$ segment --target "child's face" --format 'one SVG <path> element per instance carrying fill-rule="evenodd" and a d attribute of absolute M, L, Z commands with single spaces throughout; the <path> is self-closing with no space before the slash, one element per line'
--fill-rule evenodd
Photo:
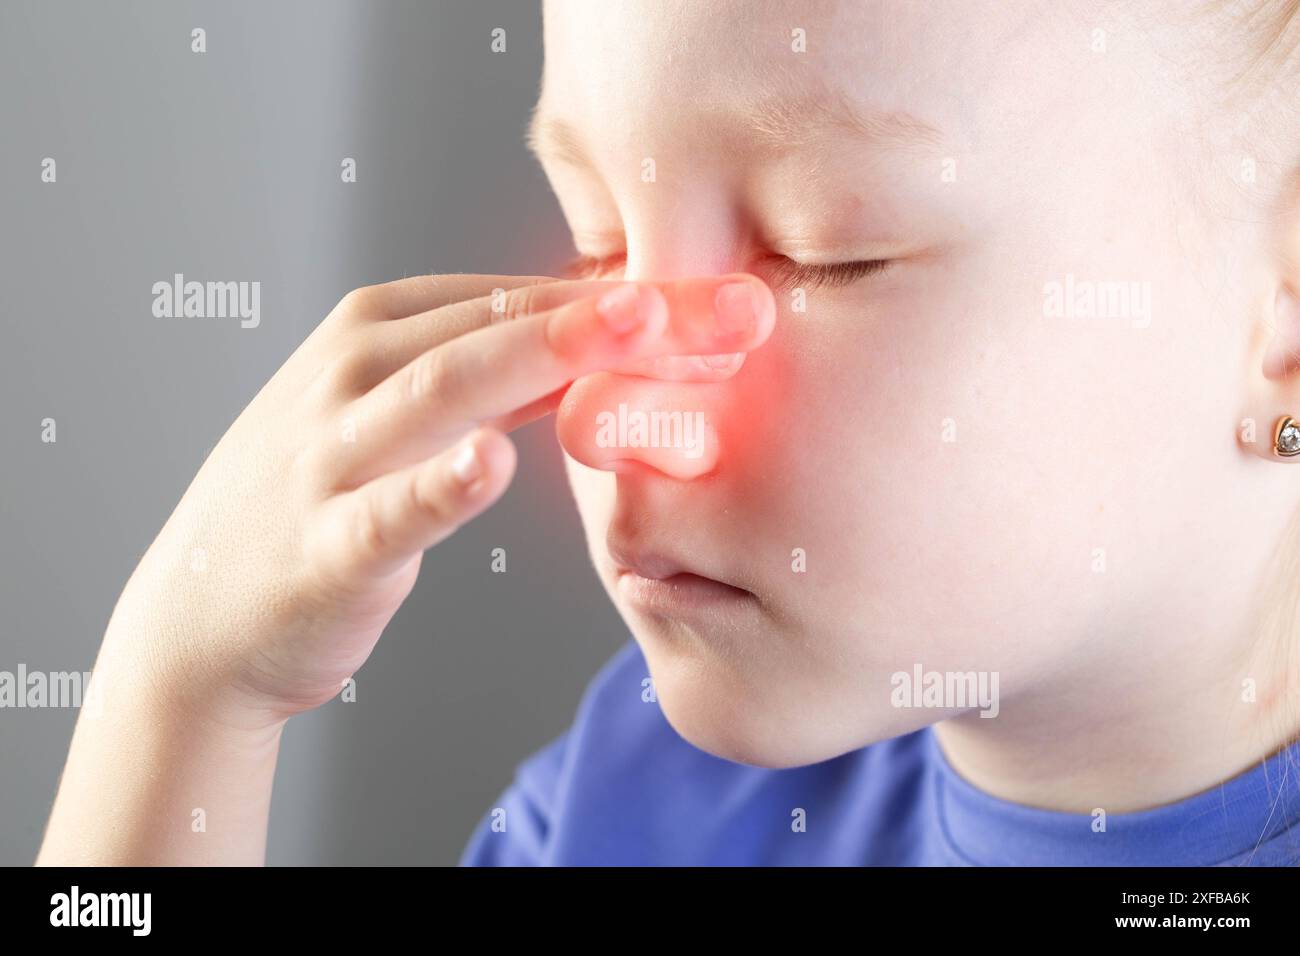
<path fill-rule="evenodd" d="M 751 270 L 771 282 L 779 305 L 776 331 L 731 380 L 713 384 L 601 375 L 574 384 L 558 422 L 596 568 L 646 654 L 665 716 L 693 744 L 735 760 L 774 766 L 816 761 L 947 717 L 952 711 L 894 708 L 890 675 L 902 670 L 999 672 L 1002 703 L 1040 700 L 1120 667 L 1139 677 L 1186 635 L 1240 620 L 1261 553 L 1245 550 L 1250 528 L 1235 437 L 1249 295 L 1223 257 L 1228 234 L 1199 209 L 1187 146 L 1172 130 L 1191 107 L 1148 63 L 1048 5 L 827 3 L 792 12 L 785 4 L 643 2 L 546 4 L 546 66 L 539 114 L 544 161 L 581 253 L 610 259 L 608 275 L 639 279 Z M 664 470 L 661 450 L 597 447 L 597 415 L 629 408 L 704 412 L 717 440 L 717 458 Z M 785 283 L 775 255 L 813 264 L 892 259 L 889 269 L 839 285 L 806 272 Z M 658 589 L 619 571 L 619 563 L 651 574 L 689 571 L 745 590 Z M 1214 552 L 1185 547 L 1189 526 Z"/>

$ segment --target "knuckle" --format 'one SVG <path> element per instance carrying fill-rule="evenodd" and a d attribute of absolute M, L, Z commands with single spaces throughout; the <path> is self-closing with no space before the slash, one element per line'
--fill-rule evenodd
<path fill-rule="evenodd" d="M 535 310 L 538 286 L 532 283 L 506 290 L 502 298 L 500 313 L 493 312 L 493 322 L 512 322 L 529 317 Z"/>
<path fill-rule="evenodd" d="M 380 513 L 376 497 L 368 496 L 362 505 L 356 509 L 352 532 L 352 537 L 358 553 L 364 559 L 378 557 L 386 554 L 389 537 Z"/>
<path fill-rule="evenodd" d="M 443 486 L 439 483 L 423 481 L 417 476 L 413 476 L 406 488 L 412 513 L 422 515 L 438 524 L 445 524 L 448 520 L 448 511 Z"/>
<path fill-rule="evenodd" d="M 379 311 L 378 294 L 374 286 L 367 286 L 354 289 L 345 294 L 334 311 L 344 317 L 355 319 L 360 319 L 368 317 Z"/>
<path fill-rule="evenodd" d="M 290 464 L 290 470 L 296 482 L 300 482 L 306 487 L 311 488 L 315 486 L 316 479 L 324 473 L 325 458 L 321 441 L 308 441 L 298 448 L 293 455 Z"/>
<path fill-rule="evenodd" d="M 342 477 L 341 472 L 346 463 L 341 446 L 342 428 L 335 432 L 326 423 L 311 432 L 313 440 L 306 442 L 294 457 L 292 468 L 295 479 L 302 487 L 314 493 L 329 490 Z"/>
<path fill-rule="evenodd" d="M 350 401 L 368 392 L 373 383 L 370 379 L 372 372 L 368 351 L 356 343 L 356 338 L 344 337 L 330 342 L 329 347 L 320 358 L 311 381 L 311 391 L 327 406 L 333 406 L 340 402 Z"/>
<path fill-rule="evenodd" d="M 326 361 L 321 371 L 318 379 L 321 389 L 329 396 L 335 398 L 353 398 L 365 393 L 369 388 L 369 361 L 359 349 L 344 349 Z"/>
<path fill-rule="evenodd" d="M 444 401 L 453 399 L 459 389 L 457 366 L 450 360 L 447 352 L 439 347 L 425 353 L 410 366 L 409 394 L 415 400 L 427 400 L 436 397 Z"/>

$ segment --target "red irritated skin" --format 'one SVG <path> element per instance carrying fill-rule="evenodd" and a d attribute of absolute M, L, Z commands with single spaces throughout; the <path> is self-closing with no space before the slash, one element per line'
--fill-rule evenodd
<path fill-rule="evenodd" d="M 692 280 L 664 285 L 673 302 L 668 334 L 674 354 L 706 342 L 710 353 L 699 355 L 671 354 L 640 362 L 634 367 L 615 373 L 596 373 L 579 379 L 566 393 L 557 423 L 562 444 L 579 460 L 612 472 L 648 469 L 683 480 L 697 479 L 712 472 L 718 464 L 717 399 L 735 392 L 723 384 L 731 381 L 744 365 L 748 352 L 761 346 L 773 332 L 776 309 L 771 290 L 758 278 L 739 274 L 720 287 Z M 637 388 L 621 393 L 617 381 L 635 377 Z"/>
<path fill-rule="evenodd" d="M 692 744 L 731 759 L 771 767 L 811 763 L 933 723 L 954 766 L 991 793 L 1058 810 L 1133 809 L 1175 800 L 1245 769 L 1297 729 L 1276 707 L 1242 707 L 1241 680 L 1257 681 L 1260 701 L 1285 699 L 1284 671 L 1249 665 L 1277 651 L 1261 637 L 1256 595 L 1300 492 L 1295 476 L 1235 440 L 1238 423 L 1300 408 L 1298 378 L 1273 360 L 1280 313 L 1300 286 L 1297 212 L 1279 199 L 1300 166 L 1293 110 L 1269 181 L 1244 192 L 1221 168 L 1264 149 L 1259 130 L 1197 93 L 1221 73 L 1177 68 L 1206 58 L 1192 27 L 1161 31 L 1159 56 L 1131 4 L 1105 4 L 1107 23 L 1081 21 L 1050 4 L 841 2 L 811 5 L 629 1 L 616 4 L 545 4 L 546 74 L 531 136 L 591 276 L 642 280 L 749 271 L 773 288 L 778 316 L 769 341 L 716 381 L 678 374 L 691 360 L 582 376 L 565 395 L 556 425 L 596 570 L 645 654 L 665 717 Z M 999 674 L 1001 699 L 996 720 L 956 701 L 929 707 L 896 706 L 894 675 L 925 672 Z M 1102 282 L 1123 285 L 1125 303 L 1088 311 Z M 1188 121 L 1199 144 L 1215 156 L 1189 156 Z M 1109 38 L 1104 56 L 1091 47 L 1094 26 Z"/>

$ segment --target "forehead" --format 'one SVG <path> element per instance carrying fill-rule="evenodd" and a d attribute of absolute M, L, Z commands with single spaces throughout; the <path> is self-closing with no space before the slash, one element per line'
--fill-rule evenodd
<path fill-rule="evenodd" d="M 944 5 L 940 16 L 929 3 L 862 0 L 797 4 L 748 0 L 626 0 L 595 2 L 548 0 L 545 6 L 545 65 L 538 117 L 596 137 L 611 148 L 661 149 L 687 136 L 723 140 L 733 128 L 760 135 L 766 128 L 778 138 L 807 120 L 810 127 L 866 118 L 869 125 L 938 126 L 964 140 L 975 119 L 964 98 L 974 76 L 980 76 L 980 102 L 993 103 L 998 67 L 1014 69 L 1018 46 L 1003 42 L 1010 33 L 1024 32 L 1026 4 L 989 5 L 979 0 Z"/>
<path fill-rule="evenodd" d="M 764 2 L 744 4 L 726 0 L 703 2 L 551 2 L 545 5 L 545 62 L 542 102 L 567 115 L 625 115 L 631 112 L 652 113 L 665 104 L 674 104 L 679 114 L 686 105 L 719 110 L 747 98 L 769 98 L 779 92 L 798 93 L 801 77 L 814 82 L 828 80 L 827 56 L 811 58 L 796 50 L 801 30 L 805 47 L 809 29 L 820 39 L 833 36 L 837 45 L 853 46 L 840 30 L 828 29 L 836 18 L 829 3 L 816 17 L 780 15 L 777 5 Z"/>

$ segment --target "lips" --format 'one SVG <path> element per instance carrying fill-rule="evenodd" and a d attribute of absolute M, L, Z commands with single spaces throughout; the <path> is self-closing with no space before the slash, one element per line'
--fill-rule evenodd
<path fill-rule="evenodd" d="M 664 552 L 635 547 L 611 534 L 607 536 L 607 550 L 619 576 L 632 575 L 651 581 L 658 581 L 685 589 L 729 590 L 738 596 L 751 594 L 747 590 L 709 576 Z"/>
<path fill-rule="evenodd" d="M 682 564 L 673 559 L 661 554 L 635 549 L 607 538 L 607 549 L 613 563 L 620 572 L 631 572 L 645 578 L 656 580 L 665 580 L 686 570 Z"/>

